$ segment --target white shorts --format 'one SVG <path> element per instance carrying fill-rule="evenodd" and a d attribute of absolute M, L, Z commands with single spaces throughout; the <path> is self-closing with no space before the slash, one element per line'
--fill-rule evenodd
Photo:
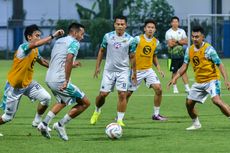
<path fill-rule="evenodd" d="M 77 99 L 82 99 L 85 95 L 85 93 L 81 91 L 78 87 L 69 82 L 66 89 L 62 91 L 61 92 L 60 88 L 63 84 L 63 82 L 46 82 L 47 85 L 51 90 L 57 100 L 58 103 L 66 103 L 67 105 L 71 105 L 72 103 L 76 103 L 77 101 Z"/>
<path fill-rule="evenodd" d="M 152 68 L 145 70 L 138 70 L 137 73 L 137 85 L 134 85 L 130 79 L 128 89 L 130 91 L 136 91 L 137 89 L 140 85 L 143 80 L 144 80 L 147 87 L 150 88 L 151 85 L 154 84 L 160 84 L 160 81 L 156 74 L 153 70 Z"/>
<path fill-rule="evenodd" d="M 14 117 L 15 114 L 17 110 L 19 102 L 22 96 L 23 95 L 28 96 L 32 101 L 39 100 L 42 105 L 48 105 L 50 101 L 51 97 L 49 93 L 38 83 L 36 81 L 32 81 L 26 88 L 16 88 L 12 87 L 7 81 L 5 88 L 4 94 L 3 103 L 5 103 L 5 113 L 6 115 Z"/>
<path fill-rule="evenodd" d="M 116 89 L 119 91 L 127 91 L 128 85 L 128 81 L 130 77 L 129 72 L 129 70 L 120 72 L 116 72 L 105 70 L 104 69 L 103 76 L 101 83 L 100 91 L 105 92 L 110 92 L 114 90 L 114 86 L 116 85 Z"/>
<path fill-rule="evenodd" d="M 218 80 L 213 80 L 207 83 L 194 83 L 191 88 L 187 97 L 189 99 L 199 102 L 204 103 L 208 96 L 209 94 L 211 97 L 212 98 L 217 95 L 220 95 L 220 89 L 221 89 L 220 85 L 220 81 Z"/>

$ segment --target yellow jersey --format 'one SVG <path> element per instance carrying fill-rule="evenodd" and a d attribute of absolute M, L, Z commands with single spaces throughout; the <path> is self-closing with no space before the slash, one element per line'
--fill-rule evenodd
<path fill-rule="evenodd" d="M 205 52 L 207 48 L 211 46 L 210 44 L 206 43 L 200 48 L 201 49 L 195 51 L 195 47 L 193 44 L 189 49 L 189 60 L 190 60 L 195 74 L 195 78 L 196 82 L 200 83 L 204 83 L 209 82 L 212 80 L 216 80 L 220 79 L 220 75 L 219 70 L 216 65 L 213 61 L 205 57 Z"/>
<path fill-rule="evenodd" d="M 17 56 L 17 55 L 19 51 L 20 47 L 19 48 L 15 53 L 13 61 L 13 64 L 8 74 L 8 81 L 11 86 L 15 88 L 24 88 L 28 86 L 32 81 L 34 70 L 34 65 L 38 57 L 39 51 L 38 53 L 38 48 L 35 48 L 31 50 L 30 49 L 28 54 L 23 57 L 22 58 Z M 22 50 L 21 48 L 20 52 Z"/>
<path fill-rule="evenodd" d="M 153 56 L 155 53 L 155 52 L 157 45 L 157 40 L 154 36 L 151 41 L 147 41 L 144 36 L 143 34 L 139 36 L 140 38 L 140 40 L 138 44 L 137 43 L 136 52 L 136 69 L 139 70 L 145 70 L 151 68 L 152 68 L 153 60 Z"/>

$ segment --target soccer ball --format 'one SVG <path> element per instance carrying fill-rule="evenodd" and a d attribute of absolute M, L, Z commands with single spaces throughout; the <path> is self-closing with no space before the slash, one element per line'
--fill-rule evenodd
<path fill-rule="evenodd" d="M 107 125 L 105 131 L 106 135 L 111 139 L 118 139 L 122 137 L 122 130 L 121 126 L 117 123 L 111 123 Z"/>

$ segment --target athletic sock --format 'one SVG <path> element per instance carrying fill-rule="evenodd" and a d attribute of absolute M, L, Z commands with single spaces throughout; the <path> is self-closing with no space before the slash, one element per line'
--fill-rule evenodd
<path fill-rule="evenodd" d="M 68 123 L 72 118 L 67 114 L 58 122 L 60 126 L 62 126 Z"/>
<path fill-rule="evenodd" d="M 51 121 L 55 116 L 55 114 L 51 111 L 50 110 L 43 121 L 45 123 L 46 123 L 48 126 Z"/>
<path fill-rule="evenodd" d="M 37 124 L 38 123 L 41 121 L 42 117 L 43 116 L 37 113 L 36 114 L 34 120 Z"/>
<path fill-rule="evenodd" d="M 192 119 L 194 125 L 200 125 L 200 123 L 198 117 L 194 118 L 196 119 Z"/>
<path fill-rule="evenodd" d="M 153 114 L 156 116 L 158 116 L 160 111 L 160 107 L 158 107 L 154 106 L 154 107 L 153 111 L 154 109 Z"/>
<path fill-rule="evenodd" d="M 125 113 L 123 112 L 117 112 L 117 120 L 123 120 Z"/>

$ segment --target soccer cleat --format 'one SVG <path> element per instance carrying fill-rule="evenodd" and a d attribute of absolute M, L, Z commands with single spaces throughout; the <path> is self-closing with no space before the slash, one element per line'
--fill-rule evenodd
<path fill-rule="evenodd" d="M 177 88 L 173 88 L 173 93 L 179 93 L 178 89 Z"/>
<path fill-rule="evenodd" d="M 154 115 L 152 116 L 152 120 L 165 121 L 167 120 L 167 118 L 162 116 L 159 114 L 158 115 Z"/>
<path fill-rule="evenodd" d="M 197 124 L 193 124 L 189 127 L 185 129 L 189 131 L 192 130 L 196 130 L 201 128 L 202 127 L 201 124 L 195 125 Z"/>
<path fill-rule="evenodd" d="M 53 129 L 57 131 L 61 139 L 65 140 L 63 141 L 68 141 L 68 137 L 66 133 L 65 127 L 63 126 L 59 126 L 59 123 L 57 122 L 53 124 Z"/>
<path fill-rule="evenodd" d="M 37 127 L 37 128 L 41 133 L 43 136 L 49 139 L 51 138 L 51 135 L 50 134 L 47 126 L 45 126 L 43 122 L 40 122 Z"/>
<path fill-rule="evenodd" d="M 92 116 L 90 120 L 90 124 L 94 125 L 94 123 L 95 125 L 100 115 L 100 112 L 97 112 L 95 111 Z"/>
<path fill-rule="evenodd" d="M 126 126 L 123 122 L 122 120 L 117 120 L 117 123 L 121 126 L 123 127 Z"/>
<path fill-rule="evenodd" d="M 32 125 L 32 127 L 37 128 L 40 122 L 35 122 L 37 121 L 33 120 Z M 49 132 L 53 131 L 52 130 L 51 128 L 47 126 Z"/>

